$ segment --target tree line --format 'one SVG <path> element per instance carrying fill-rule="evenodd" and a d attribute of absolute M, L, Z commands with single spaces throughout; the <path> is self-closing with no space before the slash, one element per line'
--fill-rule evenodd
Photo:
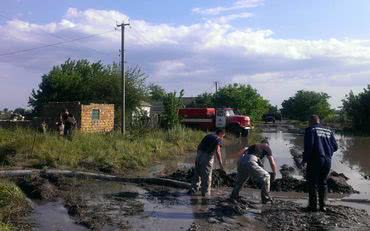
<path fill-rule="evenodd" d="M 86 60 L 68 60 L 64 63 L 53 67 L 47 74 L 43 75 L 37 90 L 33 90 L 29 99 L 29 104 L 33 109 L 33 115 L 39 115 L 45 103 L 54 101 L 79 101 L 83 103 L 110 103 L 115 104 L 118 119 L 121 112 L 121 81 L 120 68 L 118 64 L 106 65 L 100 62 L 90 62 Z M 304 121 L 312 114 L 318 114 L 322 119 L 332 120 L 339 117 L 343 121 L 352 123 L 353 127 L 358 130 L 365 131 L 370 129 L 370 84 L 363 92 L 357 95 L 351 92 L 345 97 L 341 110 L 336 111 L 330 107 L 328 93 L 300 90 L 293 96 L 283 101 L 280 111 L 283 118 Z M 239 113 L 250 116 L 254 121 L 260 120 L 265 113 L 277 113 L 277 106 L 272 106 L 269 101 L 262 96 L 251 85 L 234 83 L 224 86 L 214 93 L 202 93 L 196 97 L 189 107 L 229 107 L 237 109 Z M 142 101 L 162 101 L 168 118 L 167 126 L 170 127 L 179 122 L 175 115 L 178 108 L 184 106 L 180 99 L 185 93 L 167 92 L 159 85 L 147 83 L 147 77 L 139 67 L 131 67 L 125 72 L 126 84 L 126 110 L 128 115 L 137 109 Z"/>

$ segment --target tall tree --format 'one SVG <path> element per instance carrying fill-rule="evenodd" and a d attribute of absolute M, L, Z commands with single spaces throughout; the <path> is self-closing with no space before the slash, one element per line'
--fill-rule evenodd
<path fill-rule="evenodd" d="M 218 92 L 214 94 L 214 103 L 215 107 L 229 107 L 238 109 L 240 113 L 246 115 L 250 116 L 254 120 L 260 120 L 263 114 L 267 112 L 270 106 L 269 102 L 260 95 L 251 85 L 237 84 L 230 84 L 225 87 L 221 88 Z"/>
<path fill-rule="evenodd" d="M 214 95 L 210 93 L 205 93 L 198 95 L 194 100 L 194 101 L 189 104 L 188 107 L 214 107 Z"/>
<path fill-rule="evenodd" d="M 49 73 L 42 76 L 42 80 L 37 90 L 33 90 L 28 104 L 33 107 L 35 114 L 39 114 L 44 104 L 50 102 L 79 101 L 83 103 L 89 103 L 93 102 L 100 103 L 111 103 L 115 104 L 116 108 L 120 110 L 121 94 L 121 78 L 118 65 L 103 65 L 100 61 L 91 63 L 87 60 L 72 60 L 68 59 L 64 64 L 53 67 Z M 126 82 L 126 111 L 133 111 L 137 106 L 147 95 L 147 87 L 145 84 L 146 77 L 138 67 L 127 69 L 125 74 Z"/>
<path fill-rule="evenodd" d="M 343 102 L 343 111 L 348 119 L 352 122 L 352 125 L 355 130 L 369 133 L 370 127 L 370 85 L 369 85 L 364 89 L 365 90 L 357 95 L 356 95 L 351 91 L 342 102 Z"/>
<path fill-rule="evenodd" d="M 292 97 L 288 99 L 283 101 L 281 111 L 284 117 L 291 119 L 294 119 L 302 121 L 306 121 L 310 115 L 315 114 L 319 115 L 323 119 L 325 118 L 334 112 L 330 107 L 328 100 L 331 97 L 325 93 L 319 92 L 300 90 Z"/>
<path fill-rule="evenodd" d="M 149 91 L 150 99 L 156 101 L 161 101 L 166 95 L 166 91 L 160 86 L 155 84 L 151 84 L 150 86 L 149 84 Z"/>

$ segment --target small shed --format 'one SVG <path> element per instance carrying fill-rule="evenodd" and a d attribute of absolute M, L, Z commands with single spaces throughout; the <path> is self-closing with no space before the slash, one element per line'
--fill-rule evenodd
<path fill-rule="evenodd" d="M 114 128 L 114 104 L 99 104 L 95 103 L 87 104 L 82 104 L 79 102 L 48 102 L 43 108 L 41 117 L 42 121 L 46 122 L 49 129 L 57 129 L 57 123 L 60 117 L 60 115 L 66 109 L 73 114 L 77 122 L 77 128 L 82 132 L 111 132 Z"/>
<path fill-rule="evenodd" d="M 141 113 L 143 113 L 147 116 L 149 117 L 151 114 L 151 108 L 153 106 L 149 103 L 145 101 L 141 101 L 139 105 L 136 109 L 137 110 L 133 112 L 133 117 L 137 116 Z"/>

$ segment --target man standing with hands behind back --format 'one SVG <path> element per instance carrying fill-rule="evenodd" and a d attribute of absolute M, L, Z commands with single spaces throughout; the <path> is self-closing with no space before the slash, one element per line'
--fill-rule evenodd
<path fill-rule="evenodd" d="M 309 122 L 309 127 L 305 129 L 304 142 L 304 149 L 302 165 L 307 163 L 306 174 L 309 190 L 309 204 L 306 210 L 314 212 L 317 211 L 317 189 L 318 187 L 319 199 L 319 205 L 320 211 L 326 211 L 325 202 L 327 195 L 327 180 L 331 166 L 331 159 L 333 154 L 338 148 L 333 132 L 328 129 L 324 128 L 320 125 L 320 118 L 316 115 L 311 115 Z"/>

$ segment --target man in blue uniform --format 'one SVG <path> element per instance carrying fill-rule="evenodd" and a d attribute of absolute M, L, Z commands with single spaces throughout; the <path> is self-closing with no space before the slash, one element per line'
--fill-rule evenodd
<path fill-rule="evenodd" d="M 326 211 L 325 202 L 327 195 L 327 180 L 331 166 L 331 159 L 333 154 L 338 148 L 333 132 L 328 129 L 324 128 L 320 125 L 320 118 L 316 115 L 311 115 L 309 122 L 309 127 L 305 129 L 304 142 L 303 164 L 307 163 L 306 174 L 309 190 L 309 200 L 308 211 L 317 211 L 317 187 L 318 189 L 320 211 Z"/>
<path fill-rule="evenodd" d="M 221 168 L 223 170 L 223 166 L 221 153 L 222 141 L 225 135 L 225 129 L 217 129 L 215 133 L 206 135 L 198 146 L 196 159 L 195 163 L 194 174 L 191 188 L 190 193 L 192 194 L 198 191 L 201 186 L 201 190 L 202 196 L 210 196 L 211 189 L 212 175 L 212 170 L 214 159 L 215 153 Z"/>

